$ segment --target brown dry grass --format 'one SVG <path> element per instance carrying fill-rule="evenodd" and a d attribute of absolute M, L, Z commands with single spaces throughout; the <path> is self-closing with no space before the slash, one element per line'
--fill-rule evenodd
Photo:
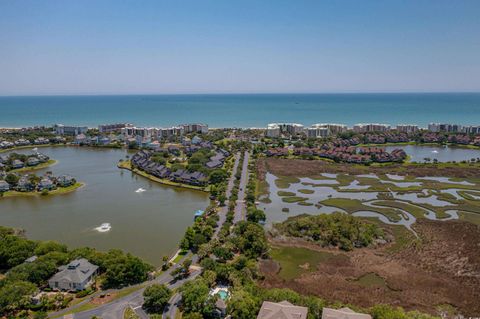
<path fill-rule="evenodd" d="M 264 287 L 288 287 L 304 294 L 313 294 L 333 302 L 338 301 L 367 307 L 382 303 L 403 307 L 408 310 L 418 310 L 434 314 L 438 305 L 450 304 L 465 316 L 477 316 L 480 312 L 480 227 L 469 223 L 458 221 L 441 222 L 419 219 L 414 229 L 421 235 L 421 243 L 408 245 L 394 252 L 387 246 L 376 249 L 360 249 L 346 254 L 349 258 L 331 259 L 316 266 L 316 271 L 307 273 L 298 278 L 287 281 L 278 276 L 278 268 L 271 261 L 260 265 L 265 278 L 261 283 Z M 360 285 L 355 279 L 369 273 L 375 273 L 385 279 L 386 286 L 370 286 Z M 317 250 L 329 251 L 327 249 L 316 247 Z M 307 242 L 304 246 L 313 245 Z M 297 240 L 294 245 L 299 245 Z"/>

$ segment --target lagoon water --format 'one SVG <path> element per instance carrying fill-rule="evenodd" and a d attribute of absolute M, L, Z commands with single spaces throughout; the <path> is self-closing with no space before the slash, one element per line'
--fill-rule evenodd
<path fill-rule="evenodd" d="M 205 208 L 209 201 L 206 193 L 164 186 L 116 167 L 118 160 L 126 157 L 126 151 L 117 149 L 102 149 L 67 147 L 46 147 L 39 150 L 60 162 L 56 165 L 35 172 L 39 174 L 49 170 L 53 171 L 55 175 L 70 174 L 87 185 L 69 194 L 48 197 L 26 198 L 0 198 L 0 225 L 25 228 L 27 237 L 32 239 L 57 240 L 72 247 L 89 246 L 104 250 L 112 248 L 120 248 L 146 259 L 154 264 L 159 265 L 163 256 L 171 253 L 177 248 L 187 226 L 192 224 L 194 211 Z M 111 227 L 110 231 L 100 232 L 95 229 L 104 223 L 109 223 Z M 140 188 L 146 191 L 136 192 Z M 31 152 L 26 149 L 21 152 Z"/>
<path fill-rule="evenodd" d="M 399 148 L 403 149 L 410 156 L 410 161 L 415 162 L 424 162 L 425 158 L 429 158 L 432 162 L 434 158 L 439 162 L 450 162 L 454 161 L 458 162 L 465 161 L 470 161 L 471 159 L 475 159 L 480 158 L 480 150 L 476 149 L 471 149 L 460 147 L 452 147 L 437 145 L 439 146 L 421 145 L 400 145 L 396 146 L 388 146 L 384 149 L 389 152 Z"/>
<path fill-rule="evenodd" d="M 0 97 L 0 127 L 17 127 L 39 125 L 50 125 L 57 123 L 83 125 L 94 127 L 102 123 L 125 122 L 148 126 L 169 126 L 182 123 L 203 122 L 213 127 L 264 127 L 271 122 L 297 122 L 306 125 L 322 122 L 335 122 L 350 125 L 363 122 L 379 122 L 393 125 L 401 123 L 412 123 L 424 126 L 431 122 L 443 122 L 463 124 L 480 125 L 480 93 L 451 93 L 395 94 L 244 94 L 190 95 L 141 95 L 119 96 L 58 96 L 28 97 Z"/>

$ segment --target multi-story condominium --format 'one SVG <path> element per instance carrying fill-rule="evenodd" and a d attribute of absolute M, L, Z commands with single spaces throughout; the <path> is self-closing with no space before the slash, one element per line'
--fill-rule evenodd
<path fill-rule="evenodd" d="M 126 138 L 136 137 L 139 136 L 143 138 L 148 138 L 154 136 L 158 135 L 157 134 L 158 129 L 154 128 L 133 127 L 125 127 L 121 129 L 121 134 Z"/>
<path fill-rule="evenodd" d="M 328 130 L 328 135 L 336 135 L 347 131 L 348 129 L 348 127 L 347 126 L 343 124 L 327 123 L 318 123 L 320 124 L 315 124 L 310 127 L 315 128 L 327 128 Z"/>
<path fill-rule="evenodd" d="M 122 131 L 120 130 L 127 127 L 133 127 L 133 124 L 127 123 L 117 123 L 113 124 L 109 124 L 99 125 L 98 128 L 99 132 L 102 133 L 109 133 Z"/>
<path fill-rule="evenodd" d="M 400 124 L 396 126 L 396 129 L 398 132 L 410 134 L 408 133 L 414 133 L 418 131 L 419 129 L 417 125 L 405 124 Z"/>
<path fill-rule="evenodd" d="M 272 123 L 267 125 L 266 136 L 269 137 L 278 137 L 283 133 L 288 133 L 292 135 L 294 135 L 301 134 L 305 132 L 304 127 L 302 124 L 294 123 Z"/>
<path fill-rule="evenodd" d="M 178 126 L 183 127 L 184 131 L 184 133 L 188 134 L 191 133 L 200 133 L 204 134 L 208 133 L 208 125 L 199 123 L 195 123 L 191 124 L 182 124 Z"/>
<path fill-rule="evenodd" d="M 390 125 L 386 124 L 373 123 L 365 124 L 362 123 L 354 125 L 353 130 L 354 131 L 358 133 L 373 132 L 385 132 L 389 130 L 390 130 Z"/>
<path fill-rule="evenodd" d="M 80 134 L 84 134 L 88 131 L 88 127 L 84 126 L 66 126 L 62 124 L 55 124 L 54 127 L 55 133 L 59 135 L 66 135 L 75 136 Z"/>
<path fill-rule="evenodd" d="M 307 136 L 310 138 L 324 138 L 329 136 L 330 134 L 330 132 L 328 128 L 324 127 L 311 127 L 306 129 Z"/>
<path fill-rule="evenodd" d="M 428 126 L 428 130 L 431 132 L 448 132 L 453 133 L 458 132 L 462 132 L 463 128 L 461 125 L 455 124 L 434 123 L 430 123 Z"/>
<path fill-rule="evenodd" d="M 181 136 L 184 134 L 185 130 L 183 126 L 175 126 L 177 127 L 164 128 L 160 128 L 158 131 L 157 138 L 168 138 L 176 136 Z"/>
<path fill-rule="evenodd" d="M 276 123 L 272 123 L 267 125 L 266 134 L 265 134 L 267 137 L 274 138 L 280 137 L 281 132 L 280 131 L 280 126 Z"/>
<path fill-rule="evenodd" d="M 468 134 L 480 134 L 480 126 L 466 126 L 463 128 L 463 132 L 467 133 Z"/>

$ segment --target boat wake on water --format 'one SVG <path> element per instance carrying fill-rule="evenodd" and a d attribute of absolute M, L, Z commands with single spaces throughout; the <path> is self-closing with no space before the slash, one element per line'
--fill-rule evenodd
<path fill-rule="evenodd" d="M 111 226 L 110 223 L 102 223 L 100 226 L 95 228 L 98 232 L 107 232 L 111 230 Z"/>

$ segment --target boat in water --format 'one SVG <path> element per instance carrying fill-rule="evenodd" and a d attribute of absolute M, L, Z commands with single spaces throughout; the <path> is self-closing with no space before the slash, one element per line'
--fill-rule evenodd
<path fill-rule="evenodd" d="M 146 191 L 147 190 L 143 188 L 139 188 L 134 192 L 139 193 L 141 193 Z"/>
<path fill-rule="evenodd" d="M 107 232 L 111 230 L 111 226 L 110 223 L 102 223 L 100 226 L 95 228 L 98 232 Z"/>

